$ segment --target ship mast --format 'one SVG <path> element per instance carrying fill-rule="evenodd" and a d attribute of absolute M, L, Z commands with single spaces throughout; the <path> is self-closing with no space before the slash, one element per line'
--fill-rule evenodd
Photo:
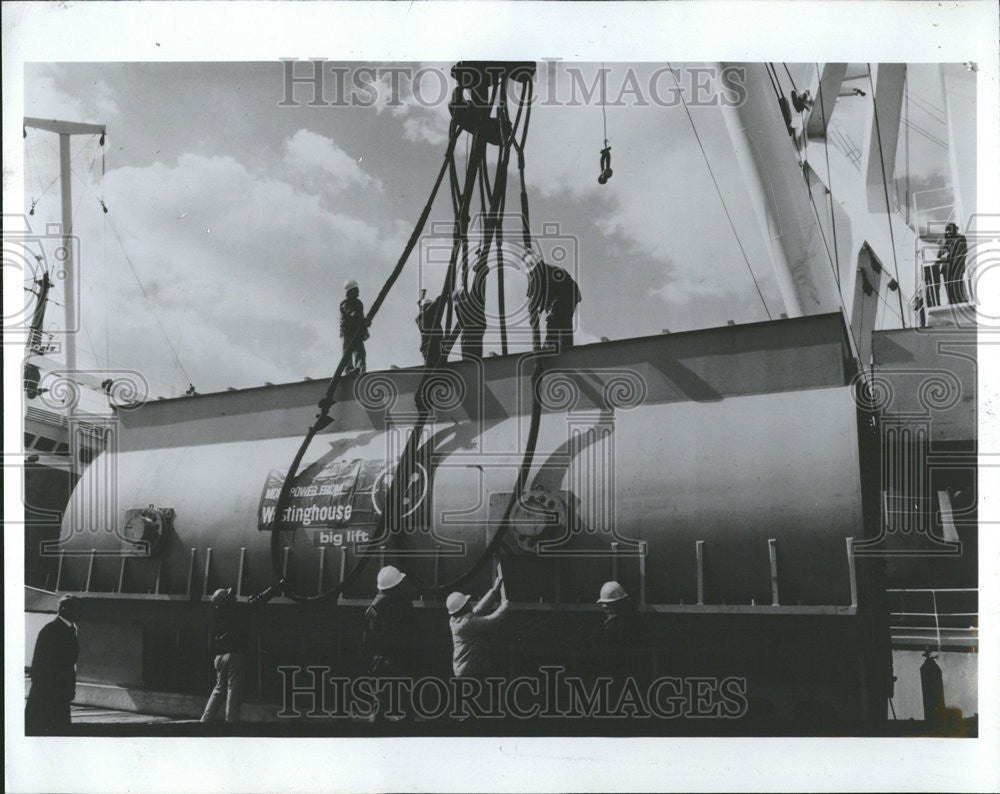
<path fill-rule="evenodd" d="M 24 117 L 24 126 L 59 134 L 60 150 L 61 220 L 62 247 L 65 257 L 61 264 L 65 274 L 65 314 L 66 332 L 65 337 L 67 374 L 74 378 L 76 371 L 76 345 L 75 334 L 77 325 L 76 280 L 74 253 L 72 242 L 72 206 L 70 140 L 72 135 L 102 135 L 102 142 L 106 131 L 103 125 Z M 69 400 L 66 409 L 67 426 L 70 426 L 73 410 L 73 401 Z M 75 472 L 76 462 L 74 454 L 71 463 L 71 470 Z"/>

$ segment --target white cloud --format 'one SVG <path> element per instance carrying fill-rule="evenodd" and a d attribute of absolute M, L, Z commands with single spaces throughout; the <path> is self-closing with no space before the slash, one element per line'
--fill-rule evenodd
<path fill-rule="evenodd" d="M 353 186 L 382 191 L 383 187 L 381 181 L 365 172 L 357 161 L 341 149 L 332 139 L 305 129 L 300 129 L 284 142 L 285 162 L 293 168 L 309 174 L 323 173 L 325 179 L 333 178 L 336 189 Z"/>
<path fill-rule="evenodd" d="M 209 157 L 185 153 L 174 163 L 116 169 L 107 173 L 103 190 L 109 209 L 108 219 L 122 235 L 125 248 L 150 300 L 144 299 L 110 227 L 107 231 L 108 260 L 103 261 L 104 218 L 97 202 L 81 201 L 75 230 L 81 242 L 81 284 L 86 297 L 81 313 L 96 342 L 95 355 L 103 358 L 104 327 L 110 330 L 112 361 L 156 376 L 158 394 L 169 391 L 162 381 L 173 379 L 176 389 L 186 386 L 158 327 L 161 322 L 200 392 L 329 374 L 335 366 L 340 350 L 336 319 L 344 280 L 351 275 L 362 281 L 369 302 L 399 255 L 401 222 L 392 219 L 382 228 L 348 213 L 331 211 L 320 196 L 298 186 L 252 169 L 232 157 Z M 409 308 L 404 300 L 394 315 L 380 317 L 381 333 L 372 358 L 391 355 L 393 363 L 406 363 L 418 353 L 399 355 L 395 334 L 413 336 Z M 109 292 L 105 294 L 104 267 L 108 268 Z"/>
<path fill-rule="evenodd" d="M 25 94 L 25 116 L 91 123 L 105 123 L 119 115 L 120 110 L 109 84 L 103 78 L 92 83 L 87 92 L 79 95 L 70 95 L 56 86 L 57 81 L 63 80 L 67 68 L 57 64 L 33 64 L 32 68 L 36 70 L 31 79 L 31 90 Z"/>
<path fill-rule="evenodd" d="M 435 146 L 443 145 L 448 139 L 448 118 L 442 120 L 440 114 L 426 113 L 408 118 L 404 122 L 404 138 L 416 142 L 426 142 Z"/>

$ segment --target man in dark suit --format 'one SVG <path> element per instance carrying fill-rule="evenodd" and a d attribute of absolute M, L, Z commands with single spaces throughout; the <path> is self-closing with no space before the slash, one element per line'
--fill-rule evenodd
<path fill-rule="evenodd" d="M 31 663 L 31 687 L 27 700 L 25 712 L 25 732 L 30 735 L 66 733 L 71 726 L 70 705 L 75 693 L 76 667 L 79 651 L 76 622 L 80 619 L 81 601 L 70 594 L 60 598 L 57 617 L 43 627 L 38 636 Z"/>

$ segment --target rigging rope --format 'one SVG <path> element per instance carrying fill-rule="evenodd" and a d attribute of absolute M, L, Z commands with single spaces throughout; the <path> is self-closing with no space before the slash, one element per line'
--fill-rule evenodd
<path fill-rule="evenodd" d="M 685 111 L 710 175 L 735 238 L 742 254 L 753 283 L 767 315 L 768 319 L 773 319 L 751 266 L 748 257 L 727 206 L 722 192 L 710 163 L 708 156 L 696 127 L 680 86 L 670 62 L 668 65 L 668 70 L 673 79 Z"/>
<path fill-rule="evenodd" d="M 400 511 L 393 509 L 399 505 L 409 479 L 408 475 L 420 447 L 420 438 L 430 414 L 422 400 L 418 398 L 418 416 L 389 485 L 375 534 L 375 539 L 338 584 L 316 595 L 307 596 L 295 591 L 286 580 L 280 558 L 280 525 L 299 466 L 315 435 L 332 421 L 328 415 L 333 403 L 333 397 L 347 363 L 347 352 L 345 352 L 319 405 L 320 412 L 306 434 L 283 481 L 275 508 L 271 540 L 272 569 L 275 581 L 291 599 L 304 603 L 316 602 L 338 596 L 364 569 L 371 557 L 370 550 L 385 537 L 386 523 L 390 514 L 401 515 Z M 511 514 L 522 493 L 533 458 L 541 412 L 537 384 L 543 372 L 540 362 L 536 360 L 532 380 L 532 414 L 527 443 L 515 487 L 496 533 L 479 558 L 455 580 L 444 584 L 424 587 L 425 591 L 435 593 L 453 589 L 479 572 L 497 551 L 509 524 Z M 459 250 L 466 235 L 468 206 L 475 186 L 477 169 L 484 165 L 485 134 L 479 124 L 473 134 L 472 150 L 468 156 L 466 180 L 456 218 L 452 254 L 441 298 L 450 300 Z M 460 126 L 453 117 L 445 158 L 428 200 L 396 266 L 382 287 L 366 318 L 365 328 L 370 324 L 401 272 L 426 222 L 443 178 L 452 167 Z M 433 375 L 441 362 L 447 358 L 447 350 L 443 347 L 438 361 L 430 362 L 416 390 L 420 396 L 429 376 Z M 536 330 L 533 336 L 534 350 L 540 351 L 540 335 Z M 502 177 L 494 182 L 494 198 L 498 197 L 496 181 L 503 183 Z M 453 334 L 460 330 L 462 318 L 458 318 Z M 489 103 L 492 108 L 496 95 L 495 89 Z M 345 346 L 345 351 L 351 349 L 352 338 Z M 530 240 L 530 231 L 524 229 L 525 238 Z M 501 144 L 503 140 L 503 122 L 501 118 Z M 359 328 L 354 337 L 364 332 Z"/>
<path fill-rule="evenodd" d="M 601 65 L 601 80 L 602 84 L 601 97 L 601 102 L 603 122 L 603 139 L 606 146 L 607 142 L 607 129 L 606 106 L 606 74 L 604 61 Z"/>
<path fill-rule="evenodd" d="M 821 82 L 822 78 L 818 62 L 816 63 L 817 77 L 820 86 L 818 90 L 820 107 L 824 133 L 823 138 L 827 177 L 828 200 L 830 213 L 834 252 L 836 262 L 835 273 L 836 282 L 843 302 L 843 297 L 839 271 L 840 263 L 836 227 L 836 221 L 832 185 L 832 175 L 830 167 L 829 148 L 828 121 L 825 111 L 825 104 Z"/>
<path fill-rule="evenodd" d="M 894 271 L 893 276 L 897 286 L 896 292 L 899 303 L 899 315 L 905 329 L 906 327 L 902 297 L 902 287 L 899 280 L 899 271 L 894 239 L 894 232 L 892 226 L 892 219 L 882 143 L 875 92 L 870 63 L 868 63 L 868 75 L 871 91 L 873 111 L 880 162 L 880 170 L 882 178 L 890 240 L 894 265 Z"/>
<path fill-rule="evenodd" d="M 149 307 L 150 311 L 166 342 L 177 366 L 190 387 L 192 382 L 178 355 L 177 351 L 156 311 L 155 306 L 146 289 L 126 248 L 119 232 L 109 213 L 105 216 L 114 236 L 118 243 L 140 290 Z"/>
<path fill-rule="evenodd" d="M 792 90 L 798 93 L 798 90 L 793 77 L 788 67 L 787 63 L 783 62 L 782 64 L 785 71 L 788 76 L 792 86 Z"/>

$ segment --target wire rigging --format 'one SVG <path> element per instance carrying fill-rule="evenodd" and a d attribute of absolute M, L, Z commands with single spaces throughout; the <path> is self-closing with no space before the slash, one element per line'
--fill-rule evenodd
<path fill-rule="evenodd" d="M 684 109 L 718 196 L 723 209 L 752 279 L 756 291 L 767 315 L 768 319 L 773 319 L 765 300 L 758 282 L 750 264 L 749 258 L 742 243 L 734 222 L 726 204 L 722 191 L 711 165 L 706 151 L 682 91 L 671 64 L 667 63 L 668 69 L 677 88 Z"/>
<path fill-rule="evenodd" d="M 882 178 L 885 202 L 887 223 L 888 224 L 894 267 L 893 276 L 897 285 L 897 296 L 899 303 L 899 315 L 905 329 L 906 325 L 902 297 L 902 287 L 899 280 L 899 271 L 892 225 L 892 219 L 883 149 L 875 90 L 870 63 L 868 63 L 868 77 L 871 89 L 873 112 L 880 162 L 880 171 Z"/>
<path fill-rule="evenodd" d="M 827 193 L 833 241 L 835 262 L 834 272 L 838 290 L 841 294 L 841 299 L 843 303 L 843 296 L 840 275 L 840 260 L 838 246 L 835 209 L 834 205 L 832 181 L 832 174 L 830 165 L 829 148 L 828 121 L 825 109 L 824 92 L 821 85 L 822 76 L 819 66 L 816 62 L 817 80 L 821 87 L 818 89 L 821 117 L 824 132 L 823 136 L 827 183 Z"/>
<path fill-rule="evenodd" d="M 154 320 L 159 328 L 172 355 L 176 366 L 183 376 L 189 387 L 193 386 L 191 379 L 181 361 L 177 351 L 156 311 L 155 306 L 140 277 L 133 261 L 127 250 L 117 227 L 110 215 L 105 215 L 114 237 L 117 241 L 126 261 L 143 297 L 146 301 Z"/>

